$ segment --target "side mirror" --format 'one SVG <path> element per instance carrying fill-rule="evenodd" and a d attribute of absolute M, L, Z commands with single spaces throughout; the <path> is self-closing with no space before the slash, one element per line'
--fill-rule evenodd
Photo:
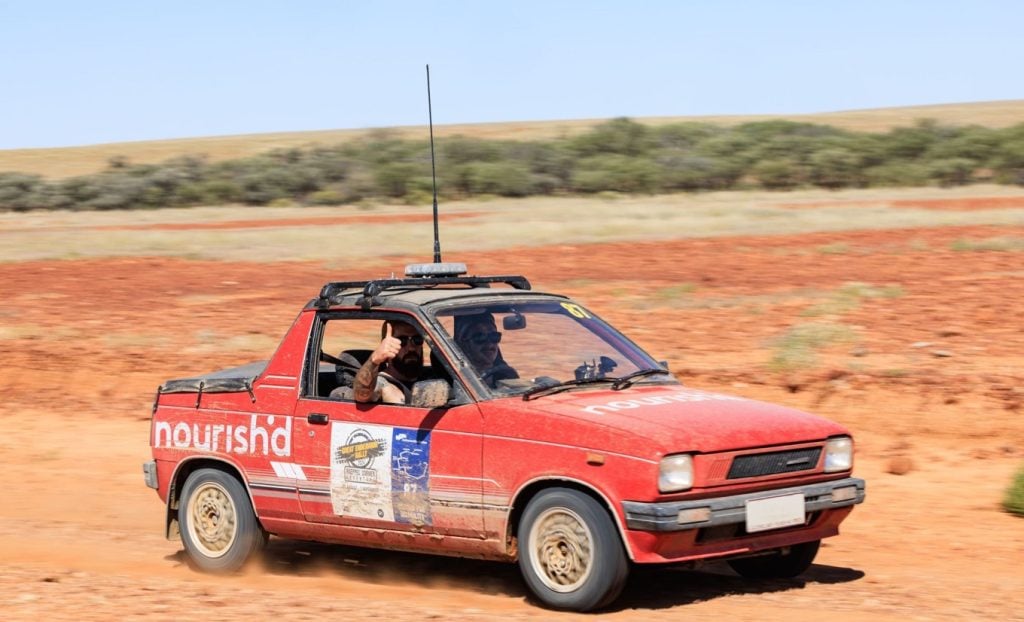
<path fill-rule="evenodd" d="M 669 365 L 667 360 L 660 360 L 662 361 L 658 361 L 659 365 L 666 370 L 669 370 Z"/>
<path fill-rule="evenodd" d="M 412 387 L 411 406 L 433 409 L 444 407 L 448 403 L 450 391 L 450 386 L 445 380 L 439 379 L 429 379 L 416 382 Z"/>

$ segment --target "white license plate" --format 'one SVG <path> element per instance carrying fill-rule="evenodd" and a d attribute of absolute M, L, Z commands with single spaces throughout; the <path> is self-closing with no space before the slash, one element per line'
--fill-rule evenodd
<path fill-rule="evenodd" d="M 789 495 L 746 501 L 746 528 L 748 533 L 752 533 L 803 524 L 805 520 L 804 509 L 805 500 L 803 494 L 798 493 Z"/>

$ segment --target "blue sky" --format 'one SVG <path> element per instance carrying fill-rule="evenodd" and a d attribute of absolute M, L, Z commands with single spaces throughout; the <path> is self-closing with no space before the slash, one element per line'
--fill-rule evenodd
<path fill-rule="evenodd" d="M 1024 59 L 1024 3 L 1010 0 L 768 1 L 518 1 L 513 2 L 399 1 L 112 1 L 0 0 L 0 149 L 61 146 L 196 136 L 426 124 L 425 64 L 430 63 L 435 124 L 561 119 L 763 113 L 803 113 L 957 102 L 1024 99 L 1019 63 Z"/>

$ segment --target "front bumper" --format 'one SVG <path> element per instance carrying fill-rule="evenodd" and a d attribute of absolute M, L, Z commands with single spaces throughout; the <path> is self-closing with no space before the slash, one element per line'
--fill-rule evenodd
<path fill-rule="evenodd" d="M 805 516 L 814 512 L 846 507 L 861 503 L 865 500 L 865 481 L 856 477 L 819 483 L 729 496 L 682 501 L 651 503 L 622 501 L 627 529 L 659 532 L 688 530 L 742 523 L 746 521 L 746 502 L 791 494 L 803 494 Z M 680 522 L 683 517 L 696 515 L 706 517 L 705 519 Z"/>

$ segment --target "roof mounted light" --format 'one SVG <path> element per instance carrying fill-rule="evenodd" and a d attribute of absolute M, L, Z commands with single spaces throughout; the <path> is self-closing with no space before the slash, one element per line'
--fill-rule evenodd
<path fill-rule="evenodd" d="M 405 269 L 405 276 L 410 277 L 456 277 L 466 274 L 468 270 L 467 266 L 463 263 L 431 263 L 427 264 L 408 264 Z"/>

